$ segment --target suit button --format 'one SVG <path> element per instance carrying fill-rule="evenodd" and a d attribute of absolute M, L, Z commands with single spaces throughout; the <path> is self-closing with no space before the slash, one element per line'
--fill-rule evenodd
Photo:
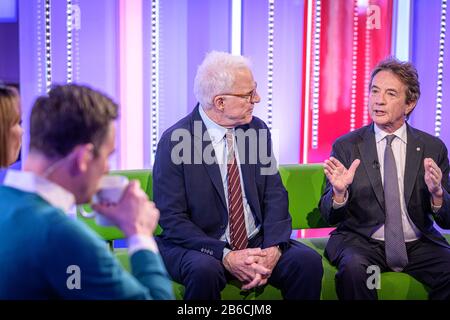
<path fill-rule="evenodd" d="M 226 227 L 223 223 L 221 226 L 220 224 L 220 228 L 223 229 Z"/>

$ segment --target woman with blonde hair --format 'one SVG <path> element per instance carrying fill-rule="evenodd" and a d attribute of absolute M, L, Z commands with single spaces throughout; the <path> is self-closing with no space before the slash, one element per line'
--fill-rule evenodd
<path fill-rule="evenodd" d="M 22 140 L 23 130 L 21 126 L 21 122 L 20 99 L 18 91 L 14 87 L 6 86 L 0 84 L 0 185 L 2 184 L 6 170 L 5 169 L 17 160 L 20 150 Z"/>

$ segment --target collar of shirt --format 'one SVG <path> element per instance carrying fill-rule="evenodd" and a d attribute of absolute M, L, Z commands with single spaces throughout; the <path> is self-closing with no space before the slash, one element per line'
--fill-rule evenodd
<path fill-rule="evenodd" d="M 402 141 L 406 144 L 407 144 L 407 133 L 406 129 L 407 127 L 405 122 L 400 128 L 396 130 L 393 134 Z M 374 128 L 376 143 L 378 143 L 383 140 L 386 136 L 391 134 L 386 132 L 381 129 L 375 124 L 374 123 Z"/>
<path fill-rule="evenodd" d="M 8 170 L 4 181 L 4 185 L 10 187 L 26 192 L 37 194 L 53 206 L 67 212 L 75 205 L 75 199 L 74 195 L 65 189 L 58 185 L 31 172 L 12 170 Z"/>
<path fill-rule="evenodd" d="M 206 127 L 207 131 L 210 136 L 213 146 L 217 144 L 222 142 L 225 135 L 228 129 L 219 125 L 209 118 L 205 111 L 204 111 L 202 106 L 200 104 L 199 108 L 199 112 L 202 119 Z"/>

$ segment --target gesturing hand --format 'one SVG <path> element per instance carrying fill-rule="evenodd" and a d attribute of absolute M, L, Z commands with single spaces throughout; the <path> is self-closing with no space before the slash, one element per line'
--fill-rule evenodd
<path fill-rule="evenodd" d="M 424 170 L 425 172 L 424 179 L 429 191 L 433 198 L 433 203 L 436 205 L 442 205 L 442 198 L 443 192 L 441 184 L 442 180 L 442 172 L 438 165 L 430 158 L 424 158 Z"/>
<path fill-rule="evenodd" d="M 324 171 L 326 176 L 333 187 L 333 191 L 335 196 L 343 198 L 348 187 L 353 181 L 356 170 L 360 163 L 359 159 L 354 160 L 349 169 L 346 169 L 344 165 L 340 161 L 333 157 L 331 157 L 327 160 L 325 160 L 324 167 Z"/>

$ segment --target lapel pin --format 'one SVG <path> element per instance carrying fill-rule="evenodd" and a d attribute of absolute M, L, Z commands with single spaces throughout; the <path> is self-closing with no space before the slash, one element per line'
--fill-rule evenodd
<path fill-rule="evenodd" d="M 417 146 L 416 151 L 420 151 L 420 147 L 418 147 Z"/>

